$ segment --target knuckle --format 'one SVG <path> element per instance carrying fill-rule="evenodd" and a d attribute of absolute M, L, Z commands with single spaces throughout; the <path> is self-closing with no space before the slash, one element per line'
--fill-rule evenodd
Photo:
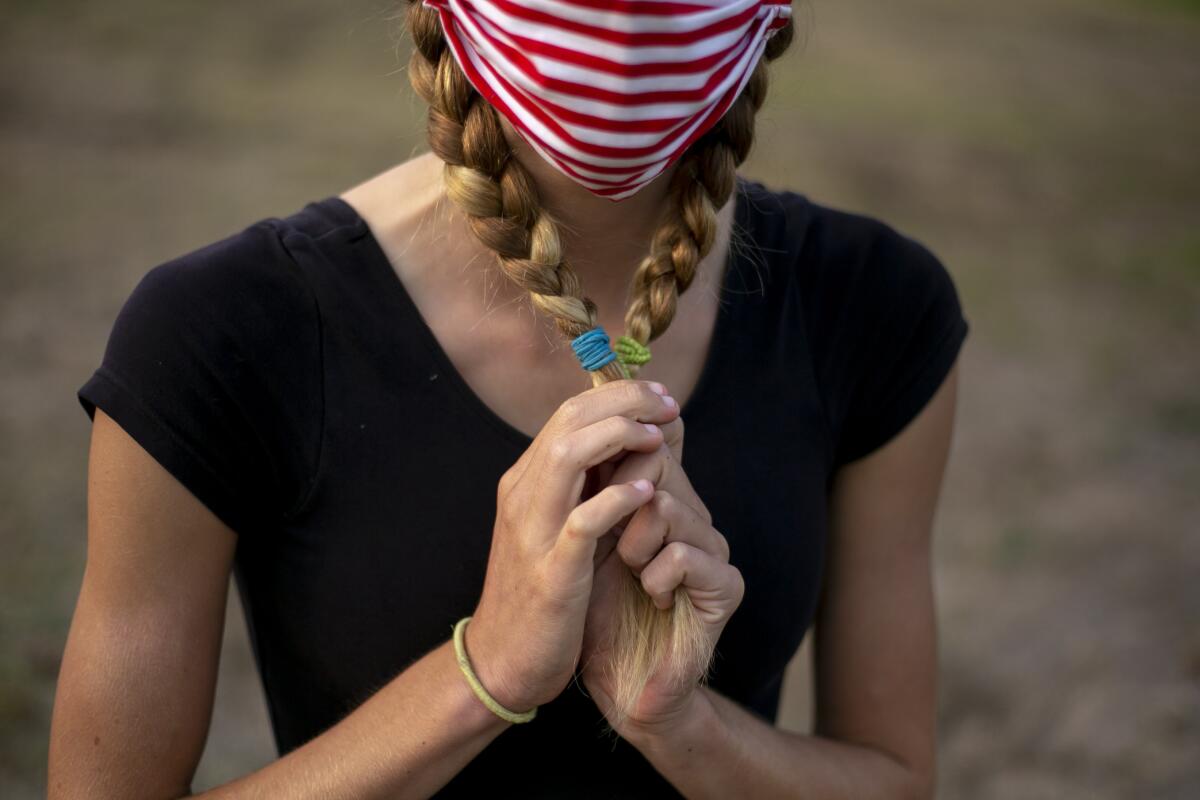
<path fill-rule="evenodd" d="M 560 437 L 553 440 L 547 447 L 547 459 L 552 465 L 561 466 L 568 464 L 572 456 L 573 448 L 571 440 L 567 437 Z"/>
<path fill-rule="evenodd" d="M 734 588 L 734 595 L 739 603 L 744 598 L 745 588 L 744 578 L 741 571 L 731 565 L 729 569 L 732 569 L 731 582 Z"/>
<path fill-rule="evenodd" d="M 664 556 L 673 567 L 678 568 L 682 567 L 689 561 L 689 548 L 684 542 L 678 541 L 672 541 L 664 549 Z"/>
<path fill-rule="evenodd" d="M 517 482 L 517 477 L 513 468 L 508 468 L 500 477 L 497 488 L 497 498 L 501 500 L 513 491 Z"/>
<path fill-rule="evenodd" d="M 584 411 L 583 403 L 582 399 L 577 396 L 573 396 L 568 398 L 560 405 L 556 414 L 560 423 L 565 427 L 572 428 L 578 425 L 582 418 Z"/>
<path fill-rule="evenodd" d="M 517 504 L 503 501 L 498 504 L 497 513 L 497 519 L 499 526 L 503 529 L 514 529 L 518 527 L 518 517 Z"/>
<path fill-rule="evenodd" d="M 498 524 L 504 528 L 513 528 L 518 526 L 520 521 L 522 504 L 516 497 L 517 493 L 511 486 L 508 491 L 498 490 L 497 494 L 496 515 Z"/>
<path fill-rule="evenodd" d="M 623 439 L 626 435 L 633 431 L 637 424 L 627 417 L 619 416 L 613 416 L 602 421 L 602 429 L 605 435 L 618 437 Z"/>
<path fill-rule="evenodd" d="M 583 527 L 582 512 L 579 511 L 579 507 L 576 507 L 567 517 L 561 530 L 561 536 L 566 538 L 575 539 L 581 538 L 583 534 Z"/>
<path fill-rule="evenodd" d="M 596 526 L 590 506 L 581 505 L 575 507 L 568 515 L 563 527 L 563 535 L 578 539 L 587 538 L 590 531 Z"/>
<path fill-rule="evenodd" d="M 631 382 L 623 382 L 620 389 L 621 394 L 620 399 L 626 406 L 635 407 L 642 405 L 646 399 L 646 395 L 654 395 L 646 385 L 638 382 L 629 381 Z"/>
<path fill-rule="evenodd" d="M 679 509 L 678 500 L 668 492 L 664 490 L 657 490 L 652 501 L 656 512 L 661 516 L 668 519 L 672 519 L 677 513 Z"/>
<path fill-rule="evenodd" d="M 721 532 L 714 529 L 714 533 L 716 538 L 717 544 L 722 560 L 728 562 L 730 555 L 730 549 L 727 537 L 722 534 Z"/>

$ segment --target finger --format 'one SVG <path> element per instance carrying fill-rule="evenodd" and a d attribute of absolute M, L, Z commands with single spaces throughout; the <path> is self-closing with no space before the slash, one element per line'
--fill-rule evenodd
<path fill-rule="evenodd" d="M 681 542 L 692 546 L 723 562 L 729 562 L 729 550 L 727 539 L 688 506 L 664 490 L 656 490 L 653 500 L 639 508 L 625 526 L 617 546 L 619 556 L 636 575 L 641 573 L 651 561 L 671 542 Z"/>
<path fill-rule="evenodd" d="M 607 382 L 569 398 L 559 406 L 512 468 L 517 475 L 523 474 L 553 440 L 562 435 L 572 432 L 609 416 L 622 415 L 642 422 L 667 423 L 678 417 L 679 409 L 674 400 L 664 401 L 667 391 L 661 383 L 641 380 L 623 379 Z"/>
<path fill-rule="evenodd" d="M 606 382 L 569 398 L 559 406 L 538 435 L 539 444 L 544 445 L 563 435 L 582 428 L 608 417 L 620 415 L 642 422 L 665 423 L 678 417 L 679 409 L 673 398 L 659 393 L 656 389 L 667 390 L 657 383 L 627 379 Z"/>
<path fill-rule="evenodd" d="M 641 573 L 640 583 L 658 608 L 665 609 L 673 606 L 675 590 L 680 587 L 685 589 L 699 613 L 712 616 L 709 622 L 718 622 L 717 617 L 731 613 L 741 601 L 744 591 L 744 586 L 740 572 L 736 568 L 684 542 L 673 542 L 661 551 Z"/>
<path fill-rule="evenodd" d="M 650 479 L 659 488 L 669 492 L 677 499 L 687 504 L 701 517 L 711 524 L 712 519 L 711 514 L 696 492 L 681 465 L 668 447 L 664 446 L 650 453 L 632 453 L 627 455 L 612 474 L 610 480 L 614 482 L 628 482 L 642 477 Z"/>
<path fill-rule="evenodd" d="M 641 505 L 653 498 L 653 486 L 649 481 L 639 480 L 632 483 L 610 485 L 593 497 L 575 507 L 567 517 L 555 543 L 555 549 L 572 561 L 586 558 L 590 563 L 593 558 L 597 542 L 623 517 L 633 512 Z"/>
<path fill-rule="evenodd" d="M 614 454 L 626 451 L 652 451 L 662 444 L 662 431 L 653 423 L 641 423 L 624 416 L 612 416 L 556 439 L 543 452 L 539 464 L 536 490 L 533 496 L 533 512 L 544 515 L 544 520 L 553 520 L 552 527 L 556 527 L 567 513 L 579 504 L 589 469 L 604 462 Z"/>
<path fill-rule="evenodd" d="M 681 416 L 660 425 L 664 433 L 665 443 L 677 463 L 682 463 L 683 454 L 684 432 L 684 422 Z"/>

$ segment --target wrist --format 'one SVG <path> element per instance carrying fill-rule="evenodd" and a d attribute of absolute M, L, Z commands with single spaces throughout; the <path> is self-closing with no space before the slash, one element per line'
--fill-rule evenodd
<path fill-rule="evenodd" d="M 476 624 L 476 619 L 471 619 L 465 626 L 463 633 L 463 643 L 471 669 L 487 694 L 497 703 L 504 708 L 515 713 L 522 713 L 538 705 L 537 701 L 530 699 L 528 693 L 521 690 L 519 681 L 513 679 L 511 675 L 505 668 L 503 661 L 496 655 L 498 648 L 491 647 L 484 628 L 471 631 Z M 476 697 L 477 701 L 487 710 L 481 699 Z"/>
<path fill-rule="evenodd" d="M 453 640 L 447 640 L 440 648 L 444 672 L 453 690 L 457 711 L 454 718 L 461 720 L 463 724 L 473 730 L 502 732 L 513 724 L 496 715 L 484 705 L 476 695 L 463 674 L 458 664 Z"/>
<path fill-rule="evenodd" d="M 691 752 L 699 752 L 695 745 L 701 742 L 712 742 L 721 731 L 722 721 L 705 688 L 699 685 L 689 696 L 684 705 L 676 712 L 652 723 L 642 722 L 630 722 L 618 733 L 644 754 L 666 754 L 679 749 Z"/>

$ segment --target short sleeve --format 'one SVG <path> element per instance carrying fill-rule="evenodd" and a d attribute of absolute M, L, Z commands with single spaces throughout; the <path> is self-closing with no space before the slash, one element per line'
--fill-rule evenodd
<path fill-rule="evenodd" d="M 78 400 L 91 419 L 99 407 L 217 516 L 241 536 L 277 523 L 303 503 L 310 489 L 318 458 L 323 410 L 319 313 L 311 291 L 271 221 L 263 221 L 227 238 L 151 268 L 139 281 L 116 316 L 99 368 L 77 391 Z"/>
<path fill-rule="evenodd" d="M 840 217 L 843 235 L 870 243 L 862 247 L 828 246 L 828 259 L 821 269 L 820 284 L 811 300 L 811 337 L 818 382 L 828 419 L 834 467 L 862 458 L 889 442 L 906 427 L 928 403 L 951 369 L 970 329 L 954 281 L 943 263 L 924 245 L 871 218 L 843 213 Z"/>

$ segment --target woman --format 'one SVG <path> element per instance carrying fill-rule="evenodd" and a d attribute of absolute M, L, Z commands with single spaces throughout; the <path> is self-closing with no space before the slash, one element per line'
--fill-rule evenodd
<path fill-rule="evenodd" d="M 78 394 L 95 421 L 89 469 L 89 559 L 58 683 L 50 757 L 50 795 L 169 797 L 187 793 L 208 730 L 229 572 L 239 580 L 281 759 L 212 792 L 213 796 L 398 797 L 505 795 L 557 797 L 925 797 L 933 794 L 935 639 L 928 538 L 952 433 L 958 352 L 968 330 L 949 273 L 927 249 L 881 222 L 737 178 L 766 88 L 766 63 L 784 52 L 793 32 L 787 3 L 747 0 L 660 4 L 428 1 L 408 7 L 414 88 L 429 102 L 431 152 L 282 219 L 273 218 L 150 270 L 120 312 L 101 366 Z M 815 621 L 817 694 L 814 736 L 774 728 L 783 671 Z"/>

